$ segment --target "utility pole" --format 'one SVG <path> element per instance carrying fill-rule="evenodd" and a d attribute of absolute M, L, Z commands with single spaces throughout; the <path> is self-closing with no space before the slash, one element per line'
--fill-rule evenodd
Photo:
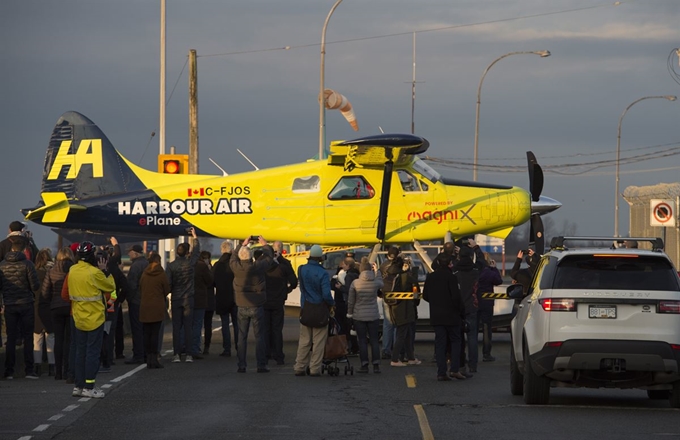
<path fill-rule="evenodd" d="M 198 174 L 199 164 L 198 141 L 198 108 L 197 85 L 197 57 L 195 48 L 189 51 L 189 174 Z"/>

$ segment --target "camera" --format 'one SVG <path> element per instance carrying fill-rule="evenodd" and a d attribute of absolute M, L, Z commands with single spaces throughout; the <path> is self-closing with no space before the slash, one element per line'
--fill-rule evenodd
<path fill-rule="evenodd" d="M 190 235 L 193 233 L 191 232 L 195 229 L 192 227 L 187 227 L 186 229 L 185 227 L 185 232 Z"/>
<path fill-rule="evenodd" d="M 259 242 L 259 236 L 251 235 L 249 239 L 250 242 L 254 243 Z"/>

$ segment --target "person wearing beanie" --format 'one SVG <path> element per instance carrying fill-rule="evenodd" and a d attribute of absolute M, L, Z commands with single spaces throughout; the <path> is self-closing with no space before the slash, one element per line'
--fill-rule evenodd
<path fill-rule="evenodd" d="M 72 395 L 76 397 L 104 398 L 105 393 L 95 387 L 95 380 L 99 369 L 106 310 L 106 305 L 102 298 L 109 293 L 114 300 L 116 286 L 113 276 L 107 271 L 108 257 L 105 253 L 96 253 L 96 248 L 93 243 L 86 241 L 79 244 L 77 255 L 78 263 L 70 268 L 66 282 L 69 297 L 71 301 L 75 333 L 74 337 L 76 342 L 74 362 L 75 384 Z"/>
<path fill-rule="evenodd" d="M 238 365 L 237 373 L 245 373 L 247 365 L 246 360 L 248 333 L 251 323 L 256 341 L 257 373 L 266 373 L 270 371 L 267 365 L 268 361 L 266 351 L 265 334 L 263 330 L 264 310 L 264 305 L 266 301 L 266 273 L 273 264 L 273 249 L 261 235 L 258 239 L 262 252 L 262 256 L 256 260 L 253 259 L 253 253 L 249 246 L 250 237 L 246 238 L 231 255 L 229 265 L 234 274 L 233 282 L 235 302 L 238 308 L 237 316 L 239 334 L 237 347 Z"/>
<path fill-rule="evenodd" d="M 306 305 L 310 307 L 318 306 L 324 303 L 330 309 L 329 313 L 333 313 L 335 302 L 331 293 L 330 278 L 328 272 L 322 267 L 323 255 L 323 249 L 318 245 L 313 245 L 310 249 L 307 263 L 298 268 L 298 279 L 300 290 L 300 298 L 301 314 Z M 319 327 L 309 327 L 301 322 L 298 347 L 294 370 L 296 376 L 305 376 L 308 367 L 310 376 L 317 377 L 321 375 L 321 369 L 328 332 L 327 326 Z"/>

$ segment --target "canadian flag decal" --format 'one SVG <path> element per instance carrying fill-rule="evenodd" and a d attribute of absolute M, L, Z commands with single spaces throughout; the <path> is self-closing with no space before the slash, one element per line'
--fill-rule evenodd
<path fill-rule="evenodd" d="M 203 188 L 194 189 L 190 188 L 188 190 L 188 197 L 197 196 L 204 196 L 205 194 L 205 189 Z"/>

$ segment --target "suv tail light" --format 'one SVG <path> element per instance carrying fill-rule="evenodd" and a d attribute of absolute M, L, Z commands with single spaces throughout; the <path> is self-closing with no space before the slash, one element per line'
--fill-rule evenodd
<path fill-rule="evenodd" d="M 658 305 L 658 313 L 680 314 L 680 301 L 660 301 Z"/>
<path fill-rule="evenodd" d="M 541 299 L 539 301 L 544 311 L 550 312 L 553 311 L 576 311 L 576 307 L 574 299 L 563 299 L 559 298 L 555 299 L 551 298 Z"/>

